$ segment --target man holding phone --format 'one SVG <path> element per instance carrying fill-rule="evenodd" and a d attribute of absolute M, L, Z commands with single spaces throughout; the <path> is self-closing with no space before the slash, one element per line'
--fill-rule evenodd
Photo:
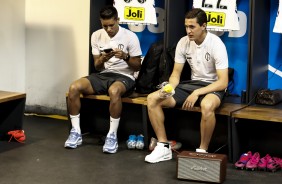
<path fill-rule="evenodd" d="M 102 50 L 106 53 L 109 53 L 114 50 L 111 48 L 108 49 L 107 49 Z"/>
<path fill-rule="evenodd" d="M 65 148 L 76 148 L 77 146 L 82 144 L 82 140 L 80 126 L 80 108 L 81 104 L 80 99 L 80 94 L 90 95 L 91 94 L 106 94 L 110 96 L 110 104 L 109 108 L 110 114 L 110 127 L 103 148 L 103 152 L 110 153 L 116 153 L 118 146 L 117 131 L 119 124 L 122 107 L 121 97 L 130 95 L 133 91 L 135 86 L 135 79 L 133 75 L 135 71 L 139 71 L 141 67 L 141 58 L 142 52 L 138 38 L 135 33 L 119 26 L 119 20 L 116 8 L 112 6 L 107 6 L 100 11 L 100 20 L 103 28 L 96 31 L 92 34 L 91 39 L 92 52 L 94 59 L 94 63 L 95 69 L 100 73 L 93 73 L 88 76 L 79 79 L 75 81 L 70 85 L 68 99 L 67 103 L 72 126 L 69 137 L 65 143 Z"/>

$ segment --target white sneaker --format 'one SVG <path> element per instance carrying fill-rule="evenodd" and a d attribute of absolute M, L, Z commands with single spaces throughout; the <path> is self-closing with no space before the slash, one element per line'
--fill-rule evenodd
<path fill-rule="evenodd" d="M 157 162 L 170 160 L 172 159 L 172 155 L 171 146 L 169 145 L 168 144 L 169 148 L 167 147 L 162 143 L 159 143 L 158 141 L 157 145 L 151 153 L 152 154 L 150 154 L 145 157 L 145 161 L 151 163 L 157 163 Z"/>

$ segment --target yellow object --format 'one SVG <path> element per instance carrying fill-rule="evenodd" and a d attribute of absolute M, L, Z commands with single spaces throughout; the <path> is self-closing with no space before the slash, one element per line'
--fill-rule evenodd
<path fill-rule="evenodd" d="M 173 87 L 169 84 L 167 84 L 163 87 L 163 91 L 165 91 L 167 93 L 171 93 L 173 91 Z"/>
<path fill-rule="evenodd" d="M 56 119 L 64 120 L 68 120 L 68 117 L 60 115 L 44 115 L 33 113 L 24 113 L 25 116 L 33 116 L 44 117 Z"/>

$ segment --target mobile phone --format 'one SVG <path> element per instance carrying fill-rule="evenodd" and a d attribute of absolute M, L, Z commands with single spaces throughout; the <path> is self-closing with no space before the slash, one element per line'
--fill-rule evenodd
<path fill-rule="evenodd" d="M 102 50 L 106 53 L 109 53 L 114 50 L 111 48 L 109 48 L 107 49 Z"/>

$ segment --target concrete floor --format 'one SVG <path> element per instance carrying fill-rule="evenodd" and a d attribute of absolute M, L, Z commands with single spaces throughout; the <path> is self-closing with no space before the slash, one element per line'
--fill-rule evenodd
<path fill-rule="evenodd" d="M 65 149 L 63 146 L 68 134 L 68 130 L 69 126 L 68 121 L 34 116 L 24 116 L 24 128 L 27 138 L 26 143 L 22 144 L 17 142 L 0 141 L 0 184 L 63 184 L 92 183 L 105 184 L 110 183 L 119 184 L 130 183 L 139 184 L 144 183 L 151 184 L 199 183 L 198 182 L 178 180 L 176 177 L 176 156 L 175 152 L 173 160 L 156 164 L 149 164 L 144 162 L 144 157 L 148 154 L 148 150 L 126 150 L 125 141 L 120 141 L 119 150 L 116 154 L 106 154 L 102 153 L 102 145 L 97 136 L 87 135 L 83 137 L 84 144 L 76 150 Z M 257 171 L 236 170 L 231 163 L 228 163 L 227 173 L 226 177 L 225 184 L 251 183 L 260 184 L 274 184 L 282 182 L 282 171 L 278 171 L 274 173 L 269 172 Z"/>

